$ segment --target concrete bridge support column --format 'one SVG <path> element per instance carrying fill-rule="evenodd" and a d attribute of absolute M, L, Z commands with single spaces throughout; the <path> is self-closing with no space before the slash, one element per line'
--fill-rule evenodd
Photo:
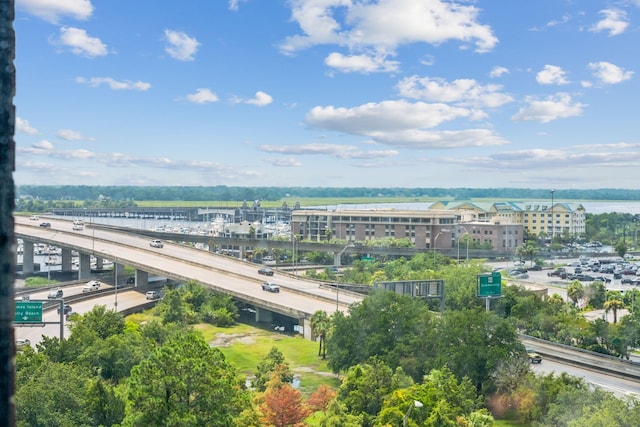
<path fill-rule="evenodd" d="M 23 273 L 30 274 L 34 272 L 34 241 L 23 240 Z"/>
<path fill-rule="evenodd" d="M 245 258 L 245 248 L 243 245 L 239 245 L 238 248 L 238 257 L 241 261 L 242 260 Z"/>
<path fill-rule="evenodd" d="M 272 311 L 265 309 L 257 307 L 256 308 L 256 322 L 269 323 L 271 323 L 272 319 Z"/>
<path fill-rule="evenodd" d="M 334 252 L 333 256 L 334 260 L 333 265 L 336 266 L 340 266 L 341 264 L 341 253 L 336 253 Z"/>
<path fill-rule="evenodd" d="M 71 250 L 72 249 L 63 247 L 61 250 L 61 271 L 65 272 L 69 272 L 72 271 L 72 257 Z"/>
<path fill-rule="evenodd" d="M 96 270 L 102 270 L 103 268 L 104 259 L 99 257 L 96 257 Z"/>
<path fill-rule="evenodd" d="M 124 264 L 119 264 L 121 263 L 114 262 L 114 271 L 115 275 L 114 280 L 114 284 L 118 284 L 122 283 L 124 276 Z"/>
<path fill-rule="evenodd" d="M 148 272 L 140 270 L 136 270 L 135 273 L 135 282 L 134 287 L 143 287 L 148 285 Z"/>
<path fill-rule="evenodd" d="M 303 335 L 305 339 L 309 340 L 313 340 L 312 331 L 312 329 L 310 323 L 310 319 L 304 318 L 303 319 L 299 319 L 299 325 L 303 327 Z"/>
<path fill-rule="evenodd" d="M 81 253 L 79 255 L 79 266 L 78 279 L 81 280 L 89 278 L 91 275 L 91 258 L 89 254 Z"/>

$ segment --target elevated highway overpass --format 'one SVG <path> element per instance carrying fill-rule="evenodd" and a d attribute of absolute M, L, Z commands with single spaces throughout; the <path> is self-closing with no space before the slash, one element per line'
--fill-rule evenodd
<path fill-rule="evenodd" d="M 149 274 L 166 277 L 172 280 L 184 282 L 194 280 L 215 291 L 227 294 L 257 308 L 256 320 L 269 322 L 273 311 L 298 320 L 299 325 L 304 326 L 304 335 L 310 337 L 309 319 L 316 310 L 323 310 L 329 314 L 338 310 L 346 312 L 351 304 L 361 301 L 364 296 L 340 290 L 328 289 L 320 283 L 297 276 L 276 272 L 275 276 L 267 278 L 258 274 L 258 267 L 253 263 L 166 241 L 163 248 L 152 248 L 149 244 L 149 238 L 131 233 L 97 227 L 73 230 L 71 221 L 46 219 L 52 227 L 39 227 L 40 221 L 31 221 L 27 218 L 16 217 L 15 235 L 25 242 L 25 257 L 28 253 L 28 243 L 39 242 L 63 248 L 63 268 L 68 265 L 71 251 L 77 251 L 80 255 L 79 279 L 88 279 L 90 274 L 89 255 L 114 261 L 115 265 L 129 265 L 136 269 L 136 283 L 144 283 Z M 276 282 L 281 288 L 280 293 L 263 292 L 260 284 L 267 280 Z"/>

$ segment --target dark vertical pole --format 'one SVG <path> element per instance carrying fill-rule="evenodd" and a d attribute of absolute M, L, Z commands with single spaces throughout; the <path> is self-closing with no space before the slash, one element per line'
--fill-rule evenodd
<path fill-rule="evenodd" d="M 14 67 L 15 51 L 15 35 L 13 27 L 14 13 L 14 0 L 0 0 L 0 170 L 0 426 L 15 426 L 15 407 L 14 403 L 15 385 L 15 368 L 14 364 L 15 340 L 13 325 L 15 314 L 14 289 L 14 277 L 16 258 L 15 250 L 16 246 L 13 213 L 15 206 L 15 193 L 13 175 L 15 168 L 15 144 L 14 140 L 15 124 L 15 109 L 13 102 L 15 91 L 15 71 Z"/>

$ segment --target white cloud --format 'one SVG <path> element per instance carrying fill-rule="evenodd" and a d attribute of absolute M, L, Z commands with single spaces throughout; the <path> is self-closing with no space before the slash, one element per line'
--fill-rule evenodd
<path fill-rule="evenodd" d="M 62 27 L 60 30 L 60 35 L 58 39 L 53 41 L 53 43 L 70 48 L 71 52 L 77 55 L 92 57 L 104 56 L 108 54 L 107 46 L 97 38 L 88 36 L 85 30 L 71 27 Z"/>
<path fill-rule="evenodd" d="M 455 103 L 459 105 L 471 105 L 481 107 L 497 107 L 513 101 L 511 96 L 500 92 L 502 85 L 482 85 L 472 79 L 460 79 L 448 82 L 443 79 L 426 77 L 411 76 L 404 79 L 399 82 L 398 87 L 400 94 L 405 97 L 429 101 L 451 103 Z"/>
<path fill-rule="evenodd" d="M 469 146 L 478 146 L 502 144 L 506 142 L 489 130 L 475 129 L 456 131 L 425 131 L 443 123 L 460 118 L 469 118 L 475 113 L 470 109 L 452 107 L 441 103 L 430 104 L 422 102 L 411 103 L 404 101 L 386 101 L 379 103 L 369 103 L 354 108 L 314 107 L 306 116 L 307 123 L 312 127 L 332 130 L 349 134 L 369 137 L 375 142 L 411 148 L 443 148 Z"/>
<path fill-rule="evenodd" d="M 32 148 L 39 150 L 49 151 L 53 149 L 53 147 L 54 147 L 52 143 L 46 140 L 42 140 L 40 141 L 32 144 Z"/>
<path fill-rule="evenodd" d="M 194 61 L 200 43 L 196 39 L 189 36 L 186 33 L 172 30 L 165 30 L 164 34 L 168 44 L 165 48 L 165 51 L 173 58 L 182 61 Z"/>
<path fill-rule="evenodd" d="M 606 84 L 616 84 L 631 78 L 634 73 L 633 71 L 625 71 L 621 68 L 608 62 L 602 61 L 603 62 L 589 63 L 588 68 L 593 71 L 593 75 L 603 83 Z"/>
<path fill-rule="evenodd" d="M 624 33 L 629 25 L 626 12 L 618 9 L 606 9 L 599 12 L 604 18 L 591 27 L 589 31 L 595 32 L 608 31 L 610 37 Z"/>
<path fill-rule="evenodd" d="M 132 90 L 145 91 L 151 88 L 151 84 L 144 82 L 139 81 L 135 82 L 129 81 L 118 81 L 112 78 L 108 77 L 97 77 L 86 79 L 83 77 L 78 77 L 75 79 L 76 83 L 85 84 L 91 87 L 98 87 L 104 84 L 110 88 L 114 90 Z"/>
<path fill-rule="evenodd" d="M 298 167 L 302 166 L 302 162 L 292 157 L 286 157 L 284 158 L 270 158 L 264 159 L 265 162 L 277 167 Z"/>
<path fill-rule="evenodd" d="M 493 78 L 497 78 L 503 76 L 501 75 L 507 74 L 510 72 L 508 68 L 499 66 L 495 66 L 491 71 L 490 70 L 489 77 Z"/>
<path fill-rule="evenodd" d="M 67 129 L 61 129 L 55 134 L 58 138 L 69 141 L 80 141 L 87 140 L 92 141 L 95 139 L 90 137 L 86 137 L 79 132 Z"/>
<path fill-rule="evenodd" d="M 306 144 L 290 146 L 283 146 L 261 145 L 258 149 L 270 153 L 274 153 L 294 155 L 326 155 L 338 158 L 361 159 L 386 158 L 398 155 L 398 151 L 394 150 L 361 150 L 355 146 L 332 144 L 327 144 L 314 143 L 310 144 Z"/>
<path fill-rule="evenodd" d="M 397 71 L 399 62 L 395 61 L 391 61 L 387 60 L 383 57 L 373 57 L 365 54 L 359 55 L 344 55 L 340 53 L 334 52 L 325 57 L 325 64 L 342 72 L 359 72 L 365 74 L 376 72 L 388 72 Z"/>
<path fill-rule="evenodd" d="M 239 5 L 241 2 L 245 2 L 248 0 L 229 0 L 228 5 L 229 3 L 228 9 L 234 11 L 238 11 L 239 9 Z"/>
<path fill-rule="evenodd" d="M 465 45 L 474 44 L 477 52 L 491 51 L 498 41 L 489 26 L 478 23 L 479 9 L 471 5 L 463 5 L 441 0 L 424 0 L 411 2 L 404 0 L 382 0 L 375 2 L 353 2 L 349 0 L 292 0 L 292 19 L 299 24 L 302 34 L 287 37 L 281 45 L 281 51 L 287 55 L 302 49 L 321 44 L 335 44 L 347 47 L 353 54 L 361 51 L 372 50 L 383 56 L 392 55 L 398 46 L 415 43 L 424 43 L 436 45 L 452 40 L 458 40 Z"/>
<path fill-rule="evenodd" d="M 259 91 L 255 93 L 255 98 L 246 100 L 245 103 L 258 106 L 261 107 L 271 104 L 273 102 L 273 98 L 269 95 L 263 91 Z"/>
<path fill-rule="evenodd" d="M 569 94 L 563 93 L 559 93 L 548 97 L 544 100 L 539 100 L 529 96 L 526 100 L 527 105 L 519 110 L 511 119 L 515 121 L 537 121 L 545 123 L 562 118 L 574 117 L 582 114 L 585 105 L 577 102 L 574 102 Z"/>
<path fill-rule="evenodd" d="M 216 102 L 219 100 L 216 94 L 209 89 L 205 88 L 198 88 L 195 93 L 186 95 L 186 99 L 191 102 L 200 104 Z"/>
<path fill-rule="evenodd" d="M 86 20 L 91 17 L 93 10 L 93 6 L 90 0 L 17 0 L 16 7 L 24 10 L 28 13 L 37 16 L 42 19 L 56 25 L 62 17 L 69 17 L 80 20 Z"/>
<path fill-rule="evenodd" d="M 36 135 L 39 133 L 37 129 L 33 128 L 28 121 L 20 118 L 21 117 L 16 117 L 16 131 L 19 132 L 24 133 L 28 135 Z"/>
<path fill-rule="evenodd" d="M 554 84 L 557 85 L 564 85 L 569 83 L 566 79 L 566 72 L 560 67 L 553 65 L 545 65 L 543 70 L 537 73 L 536 79 L 539 84 L 548 85 Z"/>

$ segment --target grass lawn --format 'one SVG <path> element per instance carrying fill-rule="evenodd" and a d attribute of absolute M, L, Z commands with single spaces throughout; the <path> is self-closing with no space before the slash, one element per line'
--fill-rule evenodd
<path fill-rule="evenodd" d="M 312 392 L 321 384 L 327 384 L 334 388 L 338 387 L 340 383 L 339 378 L 331 373 L 327 365 L 327 361 L 318 356 L 318 343 L 309 341 L 300 336 L 292 336 L 244 324 L 239 324 L 230 328 L 222 328 L 206 324 L 202 324 L 195 327 L 202 332 L 206 340 L 222 352 L 230 363 L 234 365 L 240 373 L 249 376 L 253 375 L 257 366 L 275 345 L 283 354 L 300 383 L 300 390 L 306 393 Z"/>

